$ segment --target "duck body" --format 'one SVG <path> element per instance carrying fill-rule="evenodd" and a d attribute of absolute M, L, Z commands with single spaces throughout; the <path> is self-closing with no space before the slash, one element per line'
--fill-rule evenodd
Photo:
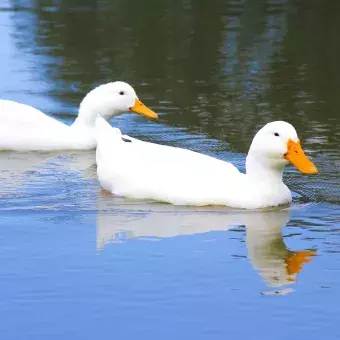
<path fill-rule="evenodd" d="M 115 82 L 99 86 L 88 93 L 80 104 L 78 116 L 73 124 L 69 126 L 47 115 L 33 107 L 13 101 L 5 100 L 0 100 L 0 150 L 6 150 L 29 151 L 35 150 L 42 151 L 50 151 L 68 149 L 83 150 L 96 148 L 96 141 L 94 127 L 96 117 L 98 113 L 104 119 L 108 121 L 114 116 L 130 111 L 144 115 L 150 118 L 157 118 L 156 114 L 141 103 L 132 87 L 126 83 L 122 82 Z"/>
<path fill-rule="evenodd" d="M 255 209 L 290 203 L 292 199 L 290 191 L 282 180 L 282 172 L 284 165 L 289 162 L 285 159 L 279 158 L 278 164 L 275 164 L 273 169 L 252 159 L 256 150 L 247 156 L 247 174 L 241 173 L 233 164 L 202 154 L 185 149 L 144 142 L 130 137 L 128 142 L 121 134 L 119 129 L 114 129 L 99 117 L 96 124 L 97 128 L 97 151 L 96 156 L 98 178 L 104 189 L 116 195 L 141 199 L 151 199 L 171 203 L 177 205 L 194 205 L 198 206 L 211 205 L 224 205 L 237 208 Z"/>
<path fill-rule="evenodd" d="M 197 171 L 193 164 L 194 156 L 189 153 L 183 156 L 186 167 L 185 172 L 178 168 L 171 168 L 171 180 L 163 176 L 161 171 L 173 164 L 168 157 L 164 157 L 161 149 L 160 153 L 155 153 L 157 164 L 149 163 L 154 165 L 152 174 L 148 173 L 147 169 L 139 169 L 138 174 L 125 162 L 126 166 L 122 167 L 118 164 L 118 167 L 97 164 L 98 178 L 104 189 L 116 195 L 140 199 L 152 199 L 158 201 L 167 202 L 176 205 L 192 205 L 196 206 L 215 205 L 223 205 L 236 208 L 254 209 L 268 206 L 267 202 L 274 206 L 291 202 L 291 193 L 285 185 L 272 187 L 251 181 L 244 174 L 239 172 L 236 168 L 232 168 L 232 164 L 222 161 L 219 165 L 212 157 L 197 159 L 200 164 L 204 163 L 214 167 L 206 173 L 203 168 Z M 125 156 L 130 157 L 132 153 L 125 147 L 125 152 L 117 156 L 118 161 Z M 168 152 L 169 157 L 169 150 L 164 148 L 163 152 Z"/>
<path fill-rule="evenodd" d="M 30 106 L 16 102 L 5 100 L 0 100 L 0 150 L 33 151 L 31 150 L 49 151 L 65 149 L 92 149 L 96 147 L 96 140 L 94 136 L 93 128 L 85 127 L 69 126 L 57 120 Z"/>

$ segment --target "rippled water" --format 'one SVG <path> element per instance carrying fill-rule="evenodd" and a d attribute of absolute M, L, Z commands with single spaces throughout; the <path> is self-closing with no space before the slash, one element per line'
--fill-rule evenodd
<path fill-rule="evenodd" d="M 149 0 L 144 1 L 4 0 L 0 3 L 0 97 L 30 104 L 69 124 L 74 120 L 79 102 L 89 89 L 98 84 L 117 79 L 126 80 L 134 86 L 142 100 L 160 114 L 161 120 L 154 122 L 130 114 L 113 119 L 113 124 L 132 136 L 156 142 L 185 147 L 229 160 L 243 169 L 246 152 L 256 131 L 268 121 L 282 119 L 294 124 L 306 150 L 321 171 L 318 177 L 304 176 L 287 167 L 285 178 L 294 195 L 293 206 L 254 212 L 217 207 L 189 208 L 113 197 L 100 190 L 96 177 L 93 152 L 53 153 L 0 152 L 0 334 L 3 339 L 52 339 L 125 338 L 171 339 L 176 338 L 220 339 L 232 336 L 240 339 L 339 338 L 338 314 L 340 243 L 339 123 L 340 79 L 338 34 L 340 3 L 309 0 L 232 1 L 218 0 L 214 2 Z"/>

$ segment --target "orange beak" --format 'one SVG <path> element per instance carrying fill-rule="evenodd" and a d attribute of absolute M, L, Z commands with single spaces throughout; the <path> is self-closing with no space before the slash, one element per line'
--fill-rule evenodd
<path fill-rule="evenodd" d="M 158 119 L 158 115 L 153 111 L 146 106 L 138 99 L 136 99 L 133 107 L 129 108 L 129 110 L 133 112 L 144 116 L 148 118 Z"/>
<path fill-rule="evenodd" d="M 314 164 L 307 158 L 301 146 L 300 141 L 296 142 L 292 141 L 294 140 L 289 139 L 287 145 L 287 152 L 284 156 L 286 160 L 287 160 L 293 165 L 301 172 L 307 174 L 317 174 L 318 170 Z"/>

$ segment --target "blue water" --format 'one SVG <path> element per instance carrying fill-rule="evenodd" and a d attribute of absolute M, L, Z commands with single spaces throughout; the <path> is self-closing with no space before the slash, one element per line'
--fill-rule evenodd
<path fill-rule="evenodd" d="M 311 248 L 319 252 L 298 276 L 297 282 L 289 285 L 290 289 L 270 288 L 261 276 L 261 271 L 254 270 L 247 256 L 246 232 L 244 227 L 235 227 L 228 230 L 228 225 L 209 223 L 215 220 L 211 213 L 169 212 L 167 207 L 155 212 L 143 210 L 143 206 L 130 210 L 124 204 L 108 214 L 110 219 L 106 220 L 95 210 L 69 209 L 65 207 L 54 209 L 21 210 L 2 212 L 1 223 L 1 304 L 0 311 L 2 320 L 0 330 L 4 339 L 77 338 L 107 337 L 130 338 L 142 337 L 170 339 L 174 337 L 217 338 L 231 334 L 244 338 L 261 337 L 283 339 L 301 334 L 315 340 L 326 335 L 335 339 L 339 334 L 337 322 L 339 308 L 337 303 L 339 268 L 339 253 L 336 249 L 340 240 L 335 225 L 331 222 L 321 225 L 313 221 L 313 215 L 326 213 L 322 208 L 317 210 L 305 208 L 293 211 L 290 221 L 283 231 L 285 248 L 297 250 Z M 99 238 L 106 228 L 116 242 L 104 246 Z M 277 249 L 273 249 L 264 264 L 269 264 L 283 256 Z M 125 223 L 142 235 L 135 238 L 132 233 L 118 232 Z M 143 235 L 143 229 L 154 229 L 155 236 L 148 232 Z M 261 231 L 249 230 L 258 236 L 262 238 Z M 190 224 L 195 218 L 200 224 Z M 170 235 L 161 239 L 162 233 Z M 196 235 L 195 228 L 200 229 Z"/>
<path fill-rule="evenodd" d="M 305 148 L 320 170 L 319 177 L 305 177 L 289 167 L 284 178 L 293 191 L 294 201 L 291 207 L 248 212 L 220 207 L 188 208 L 114 197 L 101 190 L 97 181 L 93 152 L 35 153 L 0 152 L 0 339 L 83 339 L 102 338 L 131 339 L 226 339 L 335 339 L 339 339 L 340 253 L 339 143 L 340 130 L 337 112 L 337 89 L 332 82 L 337 75 L 337 60 L 323 60 L 319 65 L 315 60 L 326 57 L 303 34 L 298 41 L 300 27 L 293 25 L 296 8 L 285 1 L 271 1 L 262 14 L 260 6 L 219 1 L 211 15 L 198 5 L 152 2 L 146 8 L 130 1 L 58 2 L 4 1 L 0 3 L 0 97 L 30 104 L 69 124 L 74 120 L 80 99 L 96 84 L 117 79 L 127 80 L 135 87 L 141 99 L 161 115 L 159 123 L 131 115 L 124 115 L 111 122 L 126 133 L 147 140 L 185 147 L 229 160 L 242 169 L 251 138 L 262 123 L 275 119 L 286 119 L 293 122 L 301 136 Z M 315 80 L 327 63 L 331 71 L 328 75 L 332 91 L 324 91 Z M 302 42 L 311 48 L 302 55 L 287 56 L 291 50 L 287 41 L 297 48 Z M 321 13 L 315 23 L 331 41 L 338 38 L 324 28 Z M 301 72 L 293 77 L 296 63 Z M 190 27 L 194 29 L 191 38 L 186 35 Z M 308 25 L 308 14 L 300 23 Z M 314 4 L 312 13 L 317 13 L 318 5 Z"/>

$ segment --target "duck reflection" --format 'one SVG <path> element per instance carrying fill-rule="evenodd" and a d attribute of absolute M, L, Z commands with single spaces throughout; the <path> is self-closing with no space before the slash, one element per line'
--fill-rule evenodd
<path fill-rule="evenodd" d="M 269 286 L 274 287 L 279 287 L 296 282 L 298 273 L 302 270 L 304 264 L 312 260 L 312 256 L 316 255 L 316 250 L 302 250 L 294 251 L 289 249 L 285 243 L 281 232 L 283 227 L 289 222 L 289 209 L 283 209 L 285 210 L 257 213 L 253 216 L 249 215 L 243 220 L 246 227 L 246 243 L 248 251 L 248 257 L 253 266 L 264 279 Z"/>
<path fill-rule="evenodd" d="M 225 231 L 235 226 L 246 226 L 246 244 L 248 251 L 248 257 L 253 267 L 270 287 L 281 287 L 286 285 L 293 284 L 297 281 L 297 276 L 302 269 L 305 263 L 310 262 L 317 251 L 313 250 L 302 250 L 294 251 L 289 249 L 285 244 L 281 230 L 288 223 L 290 216 L 289 209 L 285 208 L 279 210 L 253 211 L 228 210 L 216 207 L 190 209 L 183 207 L 176 207 L 168 205 L 125 200 L 121 198 L 109 196 L 105 197 L 103 193 L 99 203 L 99 211 L 97 219 L 97 249 L 101 249 L 109 243 L 118 242 L 133 238 L 149 237 L 166 238 L 181 235 L 189 235 L 214 231 Z"/>

